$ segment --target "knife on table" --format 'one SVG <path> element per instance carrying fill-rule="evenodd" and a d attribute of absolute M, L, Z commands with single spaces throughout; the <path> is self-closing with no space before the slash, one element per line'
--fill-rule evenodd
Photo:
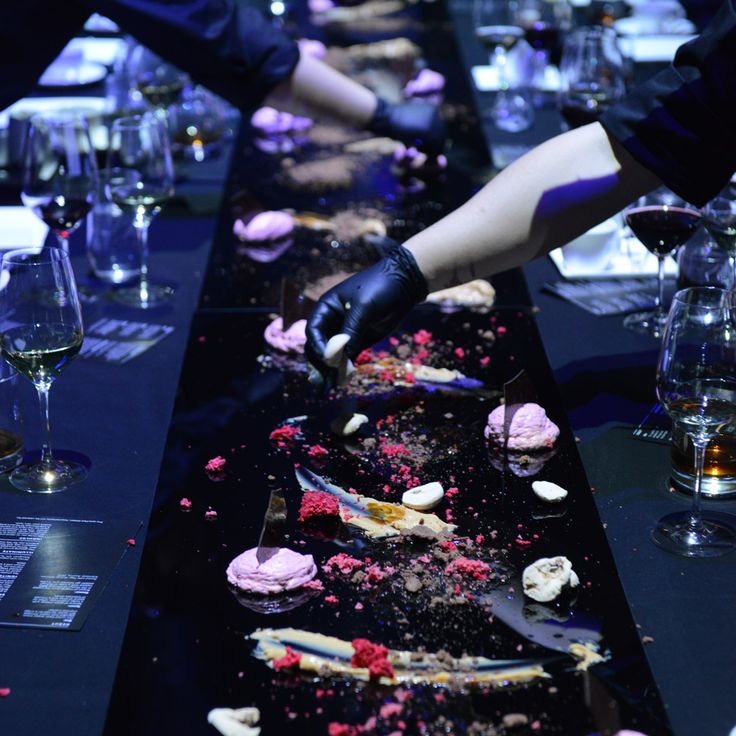
<path fill-rule="evenodd" d="M 286 529 L 287 509 L 282 490 L 276 489 L 270 492 L 269 504 L 265 515 L 256 553 L 256 557 L 259 565 L 264 563 L 274 555 L 284 544 Z"/>

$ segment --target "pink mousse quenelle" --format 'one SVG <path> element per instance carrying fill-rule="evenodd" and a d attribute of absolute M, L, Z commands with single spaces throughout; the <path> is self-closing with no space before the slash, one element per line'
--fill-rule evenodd
<path fill-rule="evenodd" d="M 303 354 L 306 341 L 306 320 L 302 319 L 295 322 L 285 331 L 283 329 L 283 322 L 282 317 L 277 317 L 268 325 L 264 333 L 264 337 L 267 343 L 273 348 L 282 352 Z"/>
<path fill-rule="evenodd" d="M 280 211 L 264 211 L 257 214 L 246 223 L 240 219 L 235 220 L 233 227 L 233 233 L 243 242 L 274 241 L 285 237 L 294 231 L 294 219 L 289 213 Z"/>
<path fill-rule="evenodd" d="M 264 595 L 276 595 L 299 588 L 313 579 L 317 573 L 317 568 L 312 555 L 299 553 L 286 548 L 281 548 L 267 560 L 260 565 L 257 559 L 257 548 L 252 548 L 239 555 L 230 562 L 226 572 L 228 582 L 243 592 Z"/>
<path fill-rule="evenodd" d="M 559 435 L 560 431 L 556 424 L 548 418 L 544 409 L 536 403 L 527 403 L 520 406 L 514 414 L 509 429 L 509 434 L 507 446 L 509 450 L 531 451 L 551 448 Z M 502 404 L 488 415 L 488 422 L 484 432 L 486 438 L 499 445 L 504 445 L 504 430 L 505 408 Z"/>

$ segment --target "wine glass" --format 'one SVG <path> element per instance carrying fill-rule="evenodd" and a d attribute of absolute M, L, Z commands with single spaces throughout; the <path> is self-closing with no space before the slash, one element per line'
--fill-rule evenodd
<path fill-rule="evenodd" d="M 48 117 L 41 115 L 33 116 L 28 126 L 24 143 L 21 199 L 34 213 L 54 231 L 63 250 L 68 251 L 68 240 L 70 235 L 79 225 L 91 208 L 97 185 L 97 166 L 86 120 L 82 116 L 72 113 L 60 113 Z"/>
<path fill-rule="evenodd" d="M 624 220 L 633 233 L 658 260 L 658 288 L 654 311 L 632 314 L 625 318 L 624 326 L 635 331 L 655 337 L 662 337 L 666 317 L 664 304 L 665 258 L 688 240 L 698 227 L 701 217 L 700 212 L 666 188 L 660 188 L 643 196 L 624 210 Z"/>
<path fill-rule="evenodd" d="M 625 71 L 623 59 L 617 45 L 615 32 L 609 28 L 578 28 L 565 41 L 560 66 L 561 90 L 558 100 L 559 111 L 570 128 L 576 128 L 596 121 L 605 110 L 625 95 Z"/>
<path fill-rule="evenodd" d="M 524 31 L 525 39 L 535 51 L 540 63 L 545 66 L 551 61 L 559 65 L 560 58 L 562 35 L 570 28 L 572 16 L 572 9 L 567 0 L 556 0 L 552 2 L 545 0 L 518 0 L 515 14 L 518 23 Z"/>
<path fill-rule="evenodd" d="M 695 480 L 692 508 L 688 511 L 671 513 L 658 521 L 652 533 L 654 543 L 670 552 L 691 557 L 714 557 L 730 551 L 736 547 L 736 517 L 716 512 L 704 512 L 701 508 L 701 489 L 706 448 L 709 442 L 724 427 L 736 420 L 736 323 L 734 319 L 734 300 L 729 291 L 714 287 L 695 287 L 677 291 L 667 321 L 658 364 L 656 384 L 658 398 L 676 425 L 688 435 L 694 447 L 695 459 Z"/>
<path fill-rule="evenodd" d="M 714 240 L 718 247 L 727 254 L 730 267 L 731 286 L 736 289 L 736 193 L 732 187 L 728 187 L 703 207 L 702 212 L 703 224 Z"/>
<path fill-rule="evenodd" d="M 111 298 L 124 305 L 146 309 L 161 305 L 170 299 L 174 291 L 170 287 L 150 284 L 148 278 L 148 229 L 153 219 L 160 211 L 165 202 L 174 194 L 174 171 L 167 126 L 165 122 L 150 114 L 120 118 L 112 123 L 108 153 L 107 168 L 116 172 L 116 176 L 108 184 L 111 199 L 131 218 L 136 232 L 140 253 L 140 270 L 138 286 L 132 287 L 122 287 L 111 292 Z"/>
<path fill-rule="evenodd" d="M 165 120 L 167 116 L 167 108 L 178 101 L 185 87 L 190 81 L 187 74 L 172 64 L 166 61 L 146 47 L 139 45 L 132 50 L 128 64 L 129 72 L 134 80 L 137 88 L 141 95 L 155 110 L 157 116 Z"/>
<path fill-rule="evenodd" d="M 0 293 L 0 348 L 3 358 L 14 368 L 33 382 L 38 394 L 45 435 L 39 462 L 31 464 L 24 463 L 13 471 L 9 478 L 12 485 L 18 489 L 34 493 L 54 493 L 63 490 L 87 476 L 86 468 L 81 464 L 54 458 L 51 451 L 49 412 L 49 393 L 51 385 L 80 349 L 83 341 L 83 330 L 80 305 L 75 281 L 68 252 L 56 247 L 41 248 L 23 248 L 6 252 L 2 257 L 3 276 L 8 275 L 8 283 Z"/>
<path fill-rule="evenodd" d="M 199 85 L 187 91 L 180 102 L 170 107 L 168 111 L 170 133 L 173 153 L 198 162 L 217 155 L 221 150 L 220 143 L 225 135 L 226 127 L 226 113 L 223 101 Z"/>
<path fill-rule="evenodd" d="M 473 0 L 473 23 L 475 36 L 490 53 L 490 66 L 496 70 L 498 90 L 491 113 L 492 122 L 500 129 L 510 132 L 517 132 L 527 129 L 532 124 L 534 115 L 533 107 L 526 90 L 514 88 L 510 72 L 507 54 L 524 35 L 524 30 L 518 25 L 513 5 L 507 0 Z"/>

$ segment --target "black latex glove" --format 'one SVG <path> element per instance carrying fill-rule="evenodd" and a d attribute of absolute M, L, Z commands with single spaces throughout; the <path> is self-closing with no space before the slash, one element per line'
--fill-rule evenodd
<path fill-rule="evenodd" d="M 436 105 L 422 101 L 414 101 L 391 104 L 378 97 L 377 107 L 367 128 L 379 135 L 387 136 L 400 141 L 408 146 L 415 147 L 430 155 L 437 155 L 442 152 L 446 138 L 446 130 Z"/>
<path fill-rule="evenodd" d="M 307 323 L 306 333 L 307 337 L 306 354 L 309 361 L 328 383 L 334 383 L 336 372 L 325 365 L 322 357 L 328 340 L 336 334 L 343 333 L 352 336 L 345 349 L 347 357 L 354 358 L 361 351 L 388 335 L 414 306 L 426 298 L 428 291 L 427 283 L 411 253 L 402 246 L 398 246 L 386 256 L 369 268 L 348 278 L 324 294 L 317 303 Z"/>

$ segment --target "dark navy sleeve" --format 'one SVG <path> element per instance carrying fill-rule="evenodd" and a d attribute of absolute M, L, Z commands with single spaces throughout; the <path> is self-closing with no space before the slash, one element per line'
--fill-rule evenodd
<path fill-rule="evenodd" d="M 299 59 L 298 46 L 286 33 L 276 28 L 256 9 L 233 0 L 83 0 L 89 9 L 107 16 L 144 45 L 189 73 L 196 80 L 240 108 L 255 107 L 276 86 L 290 76 Z"/>
<path fill-rule="evenodd" d="M 0 24 L 0 111 L 32 91 L 43 72 L 67 44 L 82 28 L 91 11 L 77 0 L 58 2 L 51 0 L 24 0 L 13 4 Z"/>
<path fill-rule="evenodd" d="M 701 36 L 679 48 L 672 65 L 637 87 L 621 102 L 602 115 L 600 121 L 609 134 L 619 141 L 639 162 L 654 173 L 671 189 L 695 205 L 702 206 L 722 189 L 736 170 L 736 19 L 735 0 L 727 0 Z"/>

